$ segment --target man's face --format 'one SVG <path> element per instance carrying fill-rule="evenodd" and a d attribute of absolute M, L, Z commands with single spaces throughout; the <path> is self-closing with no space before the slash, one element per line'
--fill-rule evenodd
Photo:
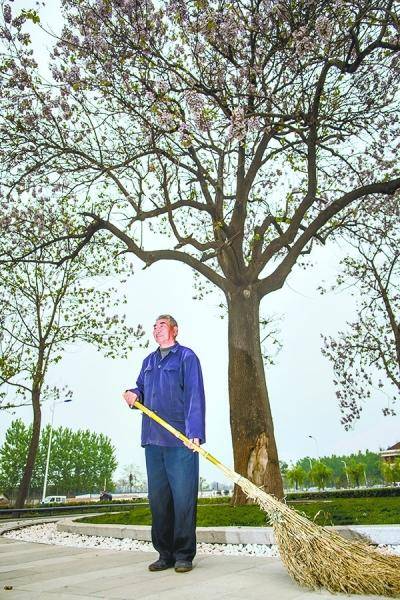
<path fill-rule="evenodd" d="M 161 319 L 156 321 L 153 328 L 153 334 L 156 341 L 161 347 L 167 347 L 172 346 L 175 342 L 175 338 L 179 329 L 175 326 L 172 326 L 167 319 Z"/>

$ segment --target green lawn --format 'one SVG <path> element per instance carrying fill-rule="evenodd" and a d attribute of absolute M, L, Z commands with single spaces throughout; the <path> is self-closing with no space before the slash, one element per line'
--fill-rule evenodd
<path fill-rule="evenodd" d="M 355 499 L 347 498 L 334 499 L 326 501 L 288 502 L 291 507 L 304 514 L 310 519 L 321 525 L 372 524 L 400 524 L 400 497 L 384 497 L 382 498 L 359 498 Z M 222 502 L 218 504 L 198 504 L 197 526 L 261 526 L 266 525 L 266 515 L 255 505 L 233 507 L 226 503 Z M 88 517 L 80 519 L 81 522 L 98 523 L 110 523 L 140 525 L 151 525 L 151 518 L 149 508 L 142 506 L 127 512 L 100 515 L 96 517 Z"/>

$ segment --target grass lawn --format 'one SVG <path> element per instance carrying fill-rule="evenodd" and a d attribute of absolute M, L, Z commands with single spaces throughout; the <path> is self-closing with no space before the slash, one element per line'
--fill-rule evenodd
<path fill-rule="evenodd" d="M 288 502 L 291 507 L 304 514 L 310 519 L 321 525 L 374 524 L 400 524 L 400 497 L 379 497 L 377 498 L 341 498 L 324 501 Z M 227 502 L 221 502 L 217 504 L 205 503 L 198 503 L 197 526 L 260 526 L 267 525 L 265 513 L 256 506 L 252 505 L 233 507 Z M 95 517 L 87 517 L 80 519 L 81 522 L 118 524 L 151 525 L 151 517 L 149 508 L 145 506 L 140 506 L 128 512 L 116 513 L 109 513 Z"/>

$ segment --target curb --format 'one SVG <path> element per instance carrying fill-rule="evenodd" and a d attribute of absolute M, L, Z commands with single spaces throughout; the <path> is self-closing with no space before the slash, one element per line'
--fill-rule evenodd
<path fill-rule="evenodd" d="M 205 543 L 232 544 L 253 544 L 274 545 L 275 541 L 272 527 L 197 527 L 197 541 Z M 107 524 L 74 523 L 75 518 L 68 518 L 58 521 L 57 526 L 58 531 L 91 536 L 110 537 L 121 539 L 127 538 L 142 541 L 151 541 L 151 526 L 129 525 L 122 526 Z M 338 526 L 326 527 L 326 529 L 335 531 L 347 539 L 354 540 L 363 540 L 375 545 L 383 544 L 388 545 L 400 545 L 400 525 L 351 525 L 349 526 Z"/>

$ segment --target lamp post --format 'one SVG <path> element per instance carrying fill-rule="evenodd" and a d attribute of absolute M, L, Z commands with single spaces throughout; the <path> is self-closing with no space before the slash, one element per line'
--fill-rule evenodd
<path fill-rule="evenodd" d="M 46 463 L 44 482 L 43 486 L 42 499 L 42 503 L 44 502 L 46 495 L 47 482 L 48 478 L 48 473 L 50 460 L 51 448 L 53 428 L 53 422 L 54 418 L 55 406 L 56 403 L 54 399 L 52 405 L 52 410 L 50 426 L 49 440 L 48 445 Z M 73 399 L 67 398 L 61 402 L 69 402 Z"/>
<path fill-rule="evenodd" d="M 316 448 L 316 452 L 318 460 L 320 460 L 320 455 L 317 441 L 315 437 L 311 435 L 308 435 L 308 438 L 312 439 L 314 441 Z"/>
<path fill-rule="evenodd" d="M 347 469 L 347 465 L 345 461 L 344 460 L 340 461 L 343 463 L 345 467 L 345 471 L 347 482 L 348 488 L 350 488 L 349 478 Z"/>

